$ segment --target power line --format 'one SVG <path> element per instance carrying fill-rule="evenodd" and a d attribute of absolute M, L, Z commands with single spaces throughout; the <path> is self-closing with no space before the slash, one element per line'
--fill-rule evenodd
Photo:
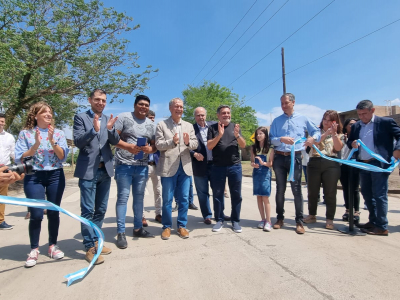
<path fill-rule="evenodd" d="M 248 10 L 245 14 L 240 20 L 229 34 L 218 48 L 207 62 L 198 73 L 194 79 L 192 80 L 191 84 L 193 83 L 198 76 L 204 69 L 215 55 L 227 40 L 234 31 L 242 21 L 252 8 L 258 0 L 256 0 Z"/>
<path fill-rule="evenodd" d="M 316 17 L 323 11 L 331 5 L 335 0 L 333 0 L 327 5 L 323 8 L 311 18 L 296 30 L 291 34 L 284 40 L 274 48 L 257 62 L 243 73 L 232 82 L 227 86 L 230 86 L 242 77 L 253 68 L 257 65 L 274 51 L 280 46 L 294 35 L 310 22 Z M 215 73 L 214 77 L 216 75 Z"/>
<path fill-rule="evenodd" d="M 290 0 L 287 0 L 264 24 L 261 27 L 244 45 L 226 62 L 212 77 L 211 79 L 215 77 L 232 59 L 242 50 L 259 31 L 275 16 L 289 1 Z M 275 47 L 274 51 L 276 49 Z M 332 0 L 334 1 L 336 0 Z"/>
<path fill-rule="evenodd" d="M 242 34 L 234 43 L 225 53 L 217 62 L 206 75 L 202 78 L 198 84 L 200 84 L 211 72 L 219 63 L 227 54 L 237 43 L 243 36 L 253 25 L 261 16 L 269 7 L 275 0 L 272 0 L 267 6 L 257 17 L 252 23 Z"/>
<path fill-rule="evenodd" d="M 292 73 L 311 64 L 336 52 L 359 41 L 381 30 L 394 24 L 395 23 L 400 21 L 400 18 L 390 23 L 371 32 L 365 35 L 334 50 L 311 61 L 285 74 L 287 75 Z M 252 99 L 268 88 L 275 83 L 281 79 L 281 77 L 279 77 L 279 78 L 270 84 L 255 95 L 248 99 L 247 101 L 251 100 Z"/>

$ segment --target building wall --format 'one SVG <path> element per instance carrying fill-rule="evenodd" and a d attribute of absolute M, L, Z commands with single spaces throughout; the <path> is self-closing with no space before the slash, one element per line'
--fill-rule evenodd
<path fill-rule="evenodd" d="M 355 109 L 353 110 L 339 113 L 339 117 L 342 124 L 343 124 L 346 119 L 350 118 L 354 118 L 358 119 L 357 111 Z M 399 123 L 400 125 L 400 106 L 394 105 L 396 106 L 392 106 L 391 111 L 392 109 L 392 115 L 389 116 L 390 117 L 394 118 L 398 125 Z M 374 106 L 375 108 L 375 115 L 382 117 L 384 116 L 388 116 L 388 110 L 389 109 L 385 106 Z"/>

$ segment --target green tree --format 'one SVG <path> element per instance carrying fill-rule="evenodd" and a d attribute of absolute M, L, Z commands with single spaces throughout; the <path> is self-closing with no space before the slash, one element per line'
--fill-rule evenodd
<path fill-rule="evenodd" d="M 44 99 L 52 105 L 57 115 L 59 125 L 67 123 L 78 109 L 80 101 L 86 98 L 91 89 L 101 87 L 112 95 L 111 103 L 120 95 L 143 91 L 147 86 L 149 75 L 158 70 L 151 70 L 151 65 L 141 69 L 137 63 L 138 57 L 137 53 L 128 51 L 129 41 L 119 36 L 121 33 L 134 31 L 139 25 L 132 27 L 127 26 L 132 22 L 132 18 L 111 8 L 104 7 L 102 3 L 96 0 L 0 0 L 0 104 L 6 113 L 8 127 L 18 115 L 22 119 L 25 112 L 32 104 Z"/>
<path fill-rule="evenodd" d="M 188 85 L 190 86 L 182 92 L 184 103 L 184 115 L 183 119 L 191 123 L 195 122 L 193 114 L 195 108 L 201 106 L 207 110 L 207 119 L 218 121 L 216 113 L 218 106 L 223 104 L 228 105 L 231 107 L 232 122 L 240 124 L 243 137 L 245 138 L 247 146 L 254 143 L 249 139 L 258 126 L 258 122 L 256 116 L 255 117 L 256 111 L 251 107 L 245 105 L 244 99 L 239 99 L 239 95 L 235 94 L 228 87 L 222 87 L 215 82 L 204 81 L 203 85 L 197 87 Z"/>
<path fill-rule="evenodd" d="M 77 159 L 79 155 L 79 149 L 74 149 L 74 163 L 76 164 Z M 67 163 L 72 164 L 72 154 L 71 150 L 68 154 L 66 161 Z"/>

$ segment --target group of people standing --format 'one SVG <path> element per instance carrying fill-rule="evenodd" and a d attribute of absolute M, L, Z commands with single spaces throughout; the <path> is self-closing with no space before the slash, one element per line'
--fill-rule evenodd
<path fill-rule="evenodd" d="M 155 220 L 163 224 L 161 237 L 164 241 L 170 239 L 172 227 L 172 203 L 175 196 L 178 208 L 177 233 L 183 239 L 188 238 L 187 217 L 192 177 L 196 188 L 204 224 L 211 225 L 212 213 L 210 205 L 209 184 L 212 190 L 215 223 L 211 231 L 218 232 L 223 228 L 226 221 L 231 221 L 233 231 L 239 233 L 243 230 L 240 225 L 242 169 L 239 149 L 247 146 L 239 125 L 231 122 L 231 108 L 225 104 L 217 108 L 218 122 L 207 122 L 207 111 L 201 106 L 194 110 L 195 125 L 182 120 L 184 102 L 178 97 L 169 102 L 170 117 L 155 125 L 154 121 L 155 113 L 150 111 L 150 98 L 144 95 L 137 96 L 134 103 L 134 111 L 123 113 L 116 117 L 102 114 L 107 102 L 107 93 L 101 89 L 95 89 L 88 98 L 90 109 L 75 116 L 73 130 L 74 144 L 80 149 L 74 176 L 79 178 L 81 215 L 101 228 L 107 209 L 111 180 L 115 173 L 117 188 L 116 215 L 117 231 L 117 248 L 127 249 L 126 228 L 126 214 L 129 195 L 132 188 L 134 221 L 132 236 L 140 238 L 154 238 L 153 234 L 144 229 L 143 204 L 145 189 L 148 178 L 152 178 L 155 197 Z M 280 98 L 283 114 L 273 121 L 269 133 L 267 127 L 259 127 L 255 133 L 256 141 L 251 150 L 251 165 L 253 169 L 253 193 L 256 197 L 261 218 L 258 227 L 268 231 L 284 227 L 284 207 L 287 178 L 291 168 L 291 149 L 294 144 L 293 180 L 290 184 L 294 196 L 296 233 L 305 234 L 304 223 L 315 223 L 321 183 L 326 206 L 326 229 L 332 229 L 336 208 L 337 181 L 341 178 L 345 189 L 347 180 L 344 176 L 347 167 L 341 166 L 338 162 L 325 159 L 321 155 L 337 158 L 348 155 L 350 148 L 358 148 L 358 139 L 365 143 L 368 147 L 389 161 L 391 156 L 400 159 L 400 129 L 393 119 L 375 116 L 372 102 L 368 100 L 361 101 L 356 107 L 360 120 L 346 120 L 343 130 L 337 111 L 329 110 L 324 113 L 319 128 L 306 117 L 295 111 L 295 96 L 287 92 Z M 48 103 L 40 102 L 33 105 L 30 109 L 24 129 L 20 132 L 15 149 L 1 150 L 19 162 L 26 157 L 33 157 L 34 174 L 25 176 L 24 190 L 27 198 L 42 199 L 60 205 L 65 186 L 65 180 L 62 165 L 69 153 L 64 133 L 54 127 L 54 113 Z M 358 173 L 361 179 L 361 190 L 370 213 L 368 223 L 359 225 L 366 233 L 377 235 L 387 235 L 387 207 L 388 173 L 377 173 L 363 170 Z M 36 264 L 39 254 L 39 239 L 44 210 L 31 208 L 29 231 L 31 247 L 25 266 L 30 268 Z M 59 222 L 59 211 L 48 211 L 49 248 L 48 255 L 56 260 L 65 256 L 57 245 Z M 98 250 L 98 237 L 90 226 L 82 224 L 81 228 L 87 261 L 91 262 Z M 302 150 L 306 150 L 310 157 L 307 167 L 308 189 L 308 216 L 303 218 L 303 197 L 301 187 L 302 165 Z M 269 198 L 271 191 L 271 168 L 276 176 L 276 222 L 272 226 Z M 383 168 L 387 168 L 361 148 L 357 155 L 357 160 Z M 225 216 L 224 193 L 227 180 L 229 186 L 231 202 L 231 213 Z M 95 264 L 104 263 L 104 255 L 111 254 L 112 248 L 104 246 Z M 0 226 L 10 226 L 0 219 Z M 0 218 L 5 216 L 0 205 Z M 0 129 L 3 120 L 0 115 Z M 298 143 L 302 138 L 306 142 Z M 113 155 L 112 147 L 116 148 Z"/>

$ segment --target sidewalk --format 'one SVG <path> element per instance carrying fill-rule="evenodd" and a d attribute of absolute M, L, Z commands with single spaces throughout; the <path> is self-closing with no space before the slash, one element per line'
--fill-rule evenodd
<path fill-rule="evenodd" d="M 293 196 L 288 185 L 284 228 L 268 233 L 256 228 L 259 218 L 256 199 L 252 194 L 252 179 L 244 176 L 242 187 L 243 198 L 241 220 L 243 231 L 240 235 L 233 232 L 229 223 L 218 233 L 212 233 L 211 226 L 203 224 L 200 211 L 189 210 L 188 219 L 189 239 L 183 240 L 176 235 L 176 226 L 169 241 L 160 240 L 161 224 L 155 223 L 151 180 L 145 198 L 145 211 L 149 224 L 148 231 L 156 235 L 156 239 L 138 239 L 132 237 L 133 224 L 132 199 L 130 199 L 127 217 L 127 232 L 128 248 L 122 251 L 115 246 L 116 227 L 115 220 L 116 187 L 114 179 L 111 187 L 109 205 L 103 228 L 106 245 L 113 249 L 113 253 L 105 257 L 105 263 L 95 267 L 83 280 L 67 288 L 63 276 L 87 266 L 84 256 L 79 222 L 64 215 L 61 216 L 59 245 L 66 255 L 61 261 L 54 261 L 47 257 L 47 220 L 43 220 L 39 261 L 32 269 L 24 269 L 24 262 L 29 251 L 28 221 L 24 219 L 27 208 L 7 205 L 6 210 L 6 221 L 14 226 L 14 230 L 0 231 L 0 299 L 28 299 L 33 296 L 38 299 L 52 298 L 57 299 L 212 299 L 399 299 L 400 229 L 400 199 L 389 197 L 389 237 L 375 237 L 371 236 L 355 237 L 324 229 L 325 206 L 320 204 L 318 222 L 307 227 L 305 235 L 297 235 L 295 231 Z M 68 180 L 61 207 L 76 214 L 80 214 L 79 191 L 76 178 Z M 342 194 L 339 190 L 335 226 L 346 224 L 339 220 L 344 211 Z M 275 183 L 273 182 L 271 199 L 272 221 L 275 222 Z M 368 211 L 362 211 L 361 222 L 367 221 Z M 230 212 L 230 199 L 227 199 L 225 212 Z M 304 212 L 307 216 L 307 204 L 305 200 Z M 173 213 L 175 227 L 177 213 Z M 302 192 L 306 199 L 306 188 Z M 198 205 L 197 195 L 194 203 Z"/>

